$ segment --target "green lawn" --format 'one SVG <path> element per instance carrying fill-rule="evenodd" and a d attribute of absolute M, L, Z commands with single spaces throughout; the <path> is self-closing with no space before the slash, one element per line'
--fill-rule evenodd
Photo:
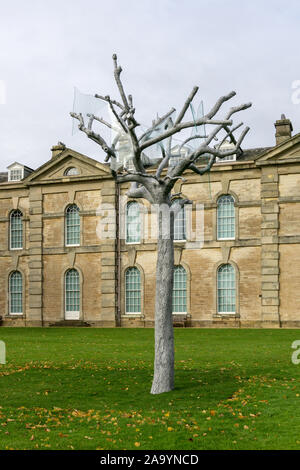
<path fill-rule="evenodd" d="M 300 330 L 175 329 L 176 364 L 176 389 L 172 392 L 157 396 L 150 395 L 153 360 L 153 330 L 149 329 L 1 328 L 0 339 L 7 343 L 7 365 L 0 365 L 0 449 L 243 449 L 300 449 L 300 367 L 291 363 L 292 341 L 300 339 Z"/>

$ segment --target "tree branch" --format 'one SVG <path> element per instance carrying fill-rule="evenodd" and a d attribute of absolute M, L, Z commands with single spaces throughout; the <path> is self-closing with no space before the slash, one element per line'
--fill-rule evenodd
<path fill-rule="evenodd" d="M 222 125 L 220 126 L 228 125 L 232 125 L 232 121 L 227 119 L 228 120 L 207 120 L 204 116 L 196 121 L 191 121 L 179 124 L 169 129 L 161 135 L 146 141 L 140 145 L 141 150 L 142 150 L 177 133 L 184 129 L 193 127 L 205 124 L 216 125 Z"/>
<path fill-rule="evenodd" d="M 197 86 L 195 86 L 185 102 L 183 107 L 176 120 L 174 125 L 177 126 L 182 120 L 188 108 L 194 97 L 198 91 L 199 87 Z"/>
<path fill-rule="evenodd" d="M 122 73 L 122 69 L 121 67 L 117 65 L 117 55 L 115 54 L 113 54 L 112 59 L 113 57 L 114 65 L 114 74 L 115 80 L 117 84 L 124 106 L 125 111 L 127 112 L 129 111 L 129 107 L 128 103 L 123 87 L 120 77 L 121 71 Z"/>
<path fill-rule="evenodd" d="M 105 141 L 101 136 L 90 129 L 85 127 L 83 117 L 81 113 L 79 114 L 72 112 L 69 114 L 74 118 L 78 120 L 79 122 L 78 128 L 82 131 L 92 140 L 99 144 L 102 148 L 104 152 L 114 157 L 116 157 L 115 152 L 109 147 Z"/>
<path fill-rule="evenodd" d="M 204 152 L 202 153 L 209 153 L 212 155 L 207 165 L 203 168 L 199 168 L 193 163 L 192 163 L 187 167 L 192 170 L 196 173 L 202 175 L 210 170 L 216 158 L 218 158 L 222 159 L 228 156 L 230 156 L 236 153 L 240 147 L 240 146 L 242 142 L 249 130 L 249 127 L 246 127 L 240 136 L 240 137 L 235 146 L 235 147 L 230 150 L 224 152 L 220 152 L 219 149 L 213 149 L 209 147 L 204 148 Z M 237 126 L 239 128 L 241 124 Z"/>
<path fill-rule="evenodd" d="M 156 129 L 159 125 L 176 111 L 175 108 L 171 108 L 171 110 L 163 116 L 156 121 L 155 124 L 141 135 L 138 140 L 140 142 L 149 134 Z"/>

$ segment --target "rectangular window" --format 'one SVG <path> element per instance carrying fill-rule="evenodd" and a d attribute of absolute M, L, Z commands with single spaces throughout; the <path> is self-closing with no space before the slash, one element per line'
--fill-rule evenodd
<path fill-rule="evenodd" d="M 174 269 L 173 299 L 172 303 L 173 307 L 173 313 L 187 313 L 187 278 L 185 269 L 181 266 L 176 266 Z"/>
<path fill-rule="evenodd" d="M 236 289 L 235 272 L 234 268 L 230 265 L 224 265 L 219 268 L 218 273 L 218 313 L 226 314 L 231 313 L 235 313 L 236 309 Z"/>
<path fill-rule="evenodd" d="M 11 169 L 9 173 L 9 181 L 20 181 L 23 177 L 23 170 L 21 169 Z"/>
<path fill-rule="evenodd" d="M 130 268 L 126 271 L 125 278 L 125 284 L 126 306 L 126 313 L 141 313 L 141 279 L 139 270 L 136 268 Z"/>
<path fill-rule="evenodd" d="M 22 314 L 23 309 L 22 302 L 22 277 L 21 273 L 17 272 L 15 272 L 10 276 L 9 285 L 9 291 L 10 296 L 9 297 L 9 313 L 12 314 Z"/>
<path fill-rule="evenodd" d="M 10 218 L 10 248 L 11 250 L 18 249 L 22 249 L 23 245 L 23 225 L 22 214 L 20 211 L 16 210 L 16 211 L 12 212 Z"/>
<path fill-rule="evenodd" d="M 220 197 L 218 201 L 217 210 L 217 239 L 235 239 L 235 211 L 234 200 L 231 195 L 226 195 Z"/>
<path fill-rule="evenodd" d="M 140 243 L 141 239 L 141 229 L 140 208 L 138 202 L 131 202 L 127 204 L 126 213 L 126 244 L 133 243 Z"/>
<path fill-rule="evenodd" d="M 186 236 L 185 231 L 186 233 L 185 220 L 185 210 L 184 205 L 177 214 L 174 220 L 174 241 L 184 241 L 186 240 Z"/>
<path fill-rule="evenodd" d="M 79 272 L 74 269 L 71 270 L 66 273 L 66 312 L 80 312 L 80 285 Z"/>
<path fill-rule="evenodd" d="M 66 245 L 74 246 L 75 245 L 80 245 L 80 218 L 79 209 L 76 205 L 72 205 L 67 208 L 66 213 Z"/>

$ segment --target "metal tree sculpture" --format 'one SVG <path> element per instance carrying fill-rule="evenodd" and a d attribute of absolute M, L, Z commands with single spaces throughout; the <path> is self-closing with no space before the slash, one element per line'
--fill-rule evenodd
<path fill-rule="evenodd" d="M 174 268 L 173 224 L 176 213 L 188 200 L 175 198 L 179 195 L 170 194 L 178 179 L 183 179 L 182 175 L 187 169 L 201 175 L 209 172 L 217 157 L 222 158 L 241 152 L 240 146 L 249 128 L 244 128 L 237 141 L 232 133 L 244 124 L 241 123 L 233 127 L 232 115 L 250 107 L 251 103 L 230 108 L 223 120 L 214 118 L 224 103 L 236 95 L 234 91 L 219 98 L 210 111 L 196 120 L 184 121 L 183 120 L 199 88 L 195 86 L 183 106 L 176 119 L 171 119 L 175 109 L 173 108 L 161 118 L 157 118 L 149 129 L 141 134 L 137 133 L 138 123 L 135 118 L 135 111 L 131 94 L 126 96 L 120 76 L 123 69 L 117 64 L 117 55 L 113 55 L 115 80 L 121 97 L 121 103 L 106 96 L 94 95 L 107 103 L 114 119 L 114 124 L 90 113 L 86 124 L 82 113 L 70 113 L 72 117 L 79 121 L 79 129 L 100 146 L 106 154 L 106 161 L 111 161 L 111 170 L 117 184 L 130 182 L 131 186 L 127 193 L 127 197 L 147 199 L 152 205 L 170 207 L 170 224 L 169 237 L 164 234 L 162 213 L 158 211 L 157 261 L 156 274 L 155 329 L 155 350 L 154 373 L 151 394 L 157 394 L 170 391 L 174 388 L 174 343 L 172 309 L 173 276 Z M 193 149 L 185 153 L 176 164 L 169 165 L 172 154 L 172 137 L 189 128 L 198 129 L 206 125 L 213 129 L 204 136 L 197 132 L 183 141 L 180 148 L 187 148 L 188 143 L 193 140 Z M 108 127 L 116 134 L 109 146 L 103 136 L 91 129 L 95 120 Z M 156 161 L 156 172 L 151 166 L 151 161 L 147 155 L 147 149 L 154 146 L 160 148 L 161 156 Z M 120 158 L 123 141 L 130 148 L 131 170 Z M 219 149 L 227 138 L 232 142 L 232 148 L 226 151 Z M 226 133 L 220 144 L 212 146 L 213 142 L 221 131 Z M 205 157 L 199 166 L 200 156 Z"/>

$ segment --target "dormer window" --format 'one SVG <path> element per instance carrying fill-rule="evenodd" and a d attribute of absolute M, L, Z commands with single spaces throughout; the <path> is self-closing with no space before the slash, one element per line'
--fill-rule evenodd
<path fill-rule="evenodd" d="M 33 170 L 30 168 L 17 162 L 14 162 L 14 163 L 7 167 L 8 171 L 8 181 L 11 182 L 16 182 L 20 181 L 28 176 Z"/>
<path fill-rule="evenodd" d="M 190 149 L 188 146 L 184 147 L 182 147 L 178 145 L 177 145 L 171 149 L 171 157 L 169 160 L 169 166 L 172 167 L 176 166 L 179 163 L 186 158 L 189 153 L 190 153 Z"/>
<path fill-rule="evenodd" d="M 74 167 L 70 167 L 66 169 L 64 173 L 64 176 L 75 176 L 80 174 L 79 170 L 77 169 L 79 168 Z"/>
<path fill-rule="evenodd" d="M 9 181 L 20 181 L 23 177 L 23 169 L 16 169 L 18 168 L 10 170 L 9 175 Z"/>
<path fill-rule="evenodd" d="M 228 151 L 233 149 L 235 146 L 232 142 L 226 141 L 220 146 L 216 146 L 220 153 L 224 153 Z M 216 162 L 235 161 L 236 161 L 236 154 L 232 154 L 223 158 L 216 158 Z"/>

